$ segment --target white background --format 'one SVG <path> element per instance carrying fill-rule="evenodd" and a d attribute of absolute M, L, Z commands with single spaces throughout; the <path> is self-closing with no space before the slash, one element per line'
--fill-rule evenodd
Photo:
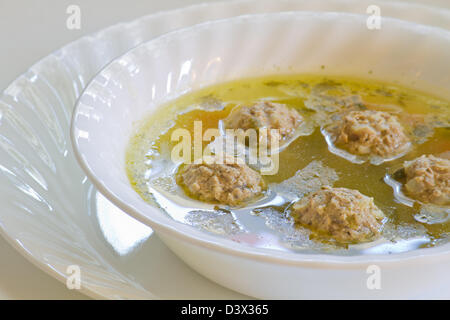
<path fill-rule="evenodd" d="M 94 32 L 117 22 L 126 21 L 161 10 L 166 10 L 207 1 L 205 0 L 37 0 L 0 0 L 0 90 L 4 89 L 8 84 L 38 60 L 71 41 L 75 40 L 86 34 Z M 5 240 L 0 238 L 0 299 L 86 299 L 87 297 L 74 291 L 70 291 L 62 284 L 36 268 L 8 245 Z M 66 8 L 72 4 L 80 6 L 82 23 L 81 30 L 67 30 L 66 25 Z M 431 5 L 450 6 L 450 0 L 407 0 L 411 2 L 421 2 Z"/>

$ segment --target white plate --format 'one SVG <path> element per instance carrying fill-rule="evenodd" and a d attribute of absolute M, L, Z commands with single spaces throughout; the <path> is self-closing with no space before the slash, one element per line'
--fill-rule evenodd
<path fill-rule="evenodd" d="M 177 28 L 212 19 L 234 16 L 247 13 L 290 10 L 343 11 L 364 13 L 368 5 L 378 3 L 373 1 L 255 1 L 231 2 L 195 6 L 191 8 L 148 16 L 130 23 L 113 26 L 90 37 L 86 37 L 70 44 L 39 62 L 6 89 L 0 101 L 0 196 L 2 207 L 0 214 L 0 229 L 3 236 L 26 257 L 40 268 L 63 282 L 69 276 L 66 272 L 69 265 L 79 265 L 82 272 L 82 292 L 97 298 L 238 298 L 242 296 L 214 284 L 189 269 L 169 252 L 148 228 L 136 222 L 113 207 L 94 191 L 76 163 L 70 148 L 68 126 L 73 104 L 86 84 L 106 63 L 134 46 L 155 36 Z M 422 23 L 448 28 L 450 20 L 446 11 L 422 6 L 380 2 L 384 16 L 393 16 Z"/>

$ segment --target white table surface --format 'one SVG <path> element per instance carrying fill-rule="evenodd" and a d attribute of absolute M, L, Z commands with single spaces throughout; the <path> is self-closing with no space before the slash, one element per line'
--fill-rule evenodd
<path fill-rule="evenodd" d="M 8 84 L 38 60 L 71 41 L 115 23 L 129 20 L 158 11 L 171 9 L 196 3 L 204 2 L 207 0 L 41 0 L 37 1 L 23 0 L 0 0 L 0 90 L 4 89 Z M 68 290 L 64 285 L 35 267 L 12 248 L 4 239 L 0 238 L 0 299 L 87 299 L 89 298 L 75 291 Z M 69 5 L 78 5 L 81 10 L 81 30 L 70 30 L 66 28 L 66 20 L 68 16 L 66 10 Z M 406 0 L 412 2 L 422 2 L 432 5 L 438 5 L 449 8 L 450 0 Z"/>

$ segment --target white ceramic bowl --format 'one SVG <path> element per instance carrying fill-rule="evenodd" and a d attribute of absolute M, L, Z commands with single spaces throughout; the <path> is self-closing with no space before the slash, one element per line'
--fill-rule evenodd
<path fill-rule="evenodd" d="M 369 30 L 366 26 L 366 16 L 338 13 L 291 12 L 240 17 L 203 24 L 173 32 L 139 46 L 111 63 L 92 80 L 78 101 L 72 121 L 72 142 L 79 162 L 98 190 L 124 211 L 153 228 L 167 245 L 190 266 L 207 277 L 227 287 L 252 296 L 267 298 L 414 298 L 423 291 L 438 288 L 449 288 L 450 245 L 389 255 L 338 256 L 321 254 L 310 255 L 255 248 L 211 235 L 175 221 L 159 209 L 148 204 L 132 189 L 125 173 L 125 149 L 139 122 L 163 103 L 189 91 L 220 82 L 246 77 L 273 74 L 300 73 L 322 73 L 326 75 L 346 75 L 385 80 L 421 89 L 450 100 L 450 33 L 444 30 L 391 19 L 382 19 L 380 30 Z M 372 265 L 376 265 L 381 273 L 381 290 L 372 290 L 367 285 Z"/>

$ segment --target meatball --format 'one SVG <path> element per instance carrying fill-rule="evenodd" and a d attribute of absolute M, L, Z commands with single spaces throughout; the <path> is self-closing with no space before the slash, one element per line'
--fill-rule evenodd
<path fill-rule="evenodd" d="M 386 112 L 366 110 L 364 111 L 352 111 L 345 113 L 337 124 L 331 131 L 334 137 L 334 142 L 338 145 L 343 145 L 351 153 L 361 155 L 374 155 L 386 158 L 396 155 L 406 150 L 409 146 L 409 139 L 405 133 L 404 129 L 396 117 Z"/>
<path fill-rule="evenodd" d="M 267 142 L 269 146 L 272 138 L 280 142 L 293 136 L 295 130 L 303 120 L 300 114 L 295 109 L 289 108 L 286 105 L 282 104 L 267 102 L 262 102 L 249 106 L 242 106 L 232 111 L 224 121 L 225 127 L 228 129 L 241 129 L 245 130 L 250 129 L 254 129 L 258 130 L 262 128 L 267 128 L 268 130 Z M 277 129 L 277 132 L 273 134 L 269 129 Z"/>
<path fill-rule="evenodd" d="M 404 186 L 406 193 L 413 198 L 426 203 L 431 203 L 439 205 L 450 205 L 450 160 L 437 157 L 430 155 L 424 155 L 412 161 L 406 161 L 403 165 L 406 177 L 406 182 Z"/>
<path fill-rule="evenodd" d="M 180 172 L 181 183 L 186 187 L 189 194 L 200 200 L 208 202 L 217 202 L 230 205 L 236 205 L 251 199 L 258 195 L 262 192 L 264 185 L 261 175 L 245 164 L 238 164 L 236 158 L 226 157 L 224 161 L 216 157 L 210 161 L 197 164 L 187 164 Z"/>
<path fill-rule="evenodd" d="M 314 232 L 334 239 L 338 242 L 345 243 L 352 243 L 356 242 L 367 241 L 378 235 L 384 222 L 385 217 L 382 211 L 374 204 L 373 199 L 362 194 L 358 191 L 345 188 L 339 188 L 323 187 L 322 189 L 311 194 L 295 203 L 292 208 L 292 215 L 298 223 L 309 228 Z"/>

